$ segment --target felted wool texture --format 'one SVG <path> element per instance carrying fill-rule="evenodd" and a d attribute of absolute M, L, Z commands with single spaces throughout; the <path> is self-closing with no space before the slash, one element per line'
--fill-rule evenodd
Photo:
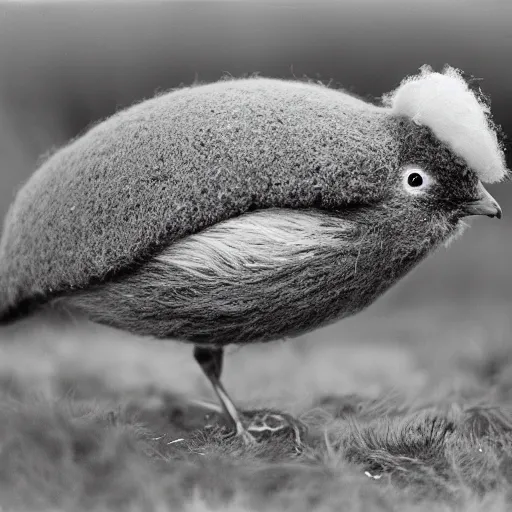
<path fill-rule="evenodd" d="M 272 207 L 300 208 L 313 206 L 334 209 L 371 200 L 380 194 L 389 171 L 397 165 L 399 143 L 392 135 L 393 120 L 388 110 L 362 101 L 340 91 L 309 83 L 255 78 L 227 81 L 177 90 L 136 105 L 111 117 L 56 153 L 39 168 L 19 193 L 7 216 L 0 246 L 0 315 L 5 315 L 27 300 L 85 287 L 143 262 L 174 241 L 204 228 L 252 209 Z"/>

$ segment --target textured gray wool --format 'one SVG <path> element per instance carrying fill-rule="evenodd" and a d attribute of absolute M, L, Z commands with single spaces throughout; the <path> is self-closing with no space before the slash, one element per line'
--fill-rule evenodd
<path fill-rule="evenodd" d="M 141 103 L 111 117 L 56 153 L 39 168 L 19 193 L 7 216 L 0 248 L 0 310 L 4 313 L 26 300 L 84 287 L 146 260 L 161 248 L 189 234 L 252 209 L 270 207 L 302 208 L 312 206 L 333 209 L 371 199 L 377 195 L 397 157 L 398 142 L 393 135 L 388 111 L 332 89 L 307 83 L 255 78 L 222 82 L 177 90 Z"/>
<path fill-rule="evenodd" d="M 451 198 L 470 193 L 477 180 L 474 174 L 425 127 L 345 93 L 315 84 L 258 78 L 227 81 L 181 89 L 140 103 L 107 119 L 53 155 L 35 173 L 19 193 L 6 218 L 0 249 L 0 317 L 8 318 L 27 309 L 27 304 L 86 290 L 107 282 L 117 282 L 135 274 L 178 240 L 245 213 L 266 208 L 319 209 L 329 212 L 345 212 L 383 202 L 400 184 L 399 168 L 409 163 L 422 165 L 433 173 Z M 383 220 L 389 211 L 399 212 L 388 218 L 395 230 L 381 232 L 375 243 L 382 243 L 382 236 L 399 236 L 406 229 L 415 235 L 406 251 L 396 256 L 397 261 L 409 261 L 433 234 L 418 229 L 438 206 L 406 215 L 408 225 L 400 225 L 404 199 L 397 196 L 380 213 Z M 430 248 L 450 233 L 451 228 L 430 243 Z M 395 255 L 394 245 L 378 257 Z M 393 275 L 402 275 L 402 268 L 387 269 Z M 461 176 L 467 177 L 464 187 L 456 183 Z M 300 280 L 292 271 L 296 285 Z"/>

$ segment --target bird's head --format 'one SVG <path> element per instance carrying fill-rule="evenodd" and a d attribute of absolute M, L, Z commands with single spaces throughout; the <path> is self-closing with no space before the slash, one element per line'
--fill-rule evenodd
<path fill-rule="evenodd" d="M 429 234 L 442 239 L 455 232 L 465 216 L 478 215 L 501 218 L 502 212 L 498 203 L 485 188 L 483 182 L 500 182 L 507 174 L 503 151 L 498 139 L 497 129 L 492 123 L 488 106 L 484 98 L 471 91 L 458 70 L 448 67 L 441 73 L 434 73 L 429 67 L 423 67 L 419 75 L 407 79 L 394 91 L 383 98 L 389 113 L 389 125 L 399 149 L 395 163 L 386 176 L 386 186 L 382 188 L 384 196 L 380 205 L 409 232 L 425 233 L 424 226 L 428 228 Z"/>

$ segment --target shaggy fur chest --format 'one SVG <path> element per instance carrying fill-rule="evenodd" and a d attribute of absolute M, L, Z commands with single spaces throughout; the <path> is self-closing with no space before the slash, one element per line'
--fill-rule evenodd
<path fill-rule="evenodd" d="M 205 344 L 220 345 L 270 340 L 294 336 L 361 311 L 393 284 L 428 253 L 428 245 L 412 250 L 401 248 L 384 228 L 373 230 L 341 217 L 315 211 L 298 211 L 275 209 L 245 215 L 225 222 L 171 246 L 137 272 L 119 281 L 105 284 L 68 297 L 65 302 L 88 315 L 92 320 L 141 334 Z"/>

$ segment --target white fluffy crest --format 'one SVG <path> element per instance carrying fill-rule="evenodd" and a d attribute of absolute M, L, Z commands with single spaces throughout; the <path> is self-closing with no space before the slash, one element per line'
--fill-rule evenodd
<path fill-rule="evenodd" d="M 470 90 L 460 71 L 448 65 L 441 74 L 424 65 L 418 75 L 405 78 L 398 88 L 384 96 L 384 104 L 391 108 L 394 114 L 410 117 L 416 123 L 430 128 L 439 140 L 446 144 L 474 170 L 483 182 L 495 182 L 504 178 L 507 172 L 503 151 L 498 141 L 496 132 L 492 123 L 488 106 Z"/>

